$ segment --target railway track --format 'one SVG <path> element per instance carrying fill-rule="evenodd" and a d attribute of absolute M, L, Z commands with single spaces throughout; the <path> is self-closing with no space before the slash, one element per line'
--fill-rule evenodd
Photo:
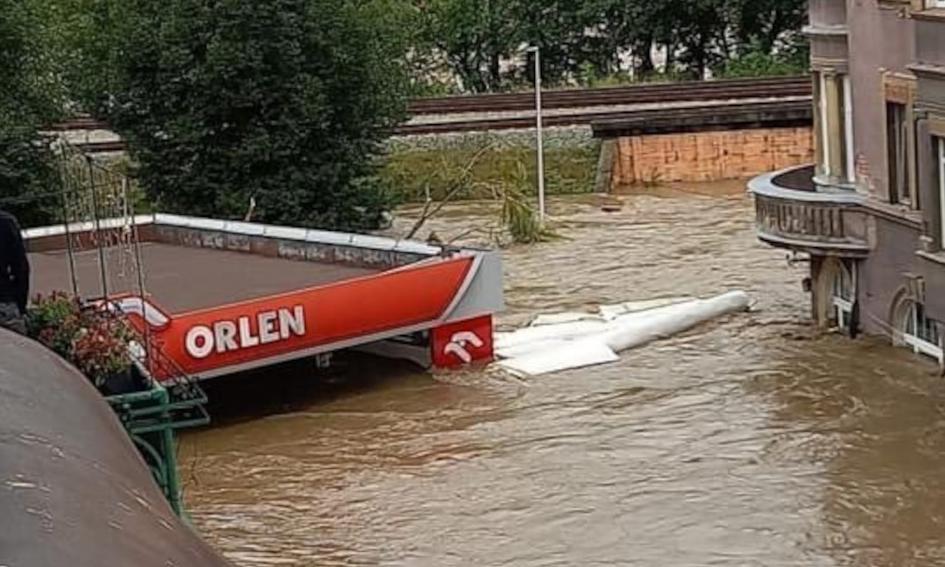
<path fill-rule="evenodd" d="M 793 100 L 755 101 L 717 106 L 699 106 L 651 109 L 609 114 L 594 120 L 591 124 L 595 137 L 608 138 L 669 133 L 696 132 L 742 129 L 809 126 L 813 119 L 813 109 L 809 101 L 795 99 Z"/>
<path fill-rule="evenodd" d="M 812 91 L 810 78 L 805 76 L 780 77 L 649 84 L 588 89 L 550 90 L 543 92 L 543 109 L 576 108 L 615 105 L 649 104 L 654 103 L 799 96 L 810 96 Z M 515 93 L 472 95 L 419 99 L 412 101 L 409 106 L 409 113 L 414 116 L 484 112 L 508 112 L 533 110 L 535 105 L 534 94 L 529 92 Z"/>
<path fill-rule="evenodd" d="M 811 96 L 811 84 L 808 76 L 635 85 L 592 89 L 550 90 L 543 94 L 543 108 L 553 112 L 543 117 L 545 127 L 587 125 L 645 115 L 653 109 L 606 112 L 606 107 L 677 103 L 700 108 L 724 107 L 726 113 L 737 112 L 738 101 L 783 100 L 787 103 Z M 496 116 L 505 113 L 528 113 L 534 109 L 534 95 L 528 92 L 444 97 L 413 100 L 409 106 L 409 114 L 422 119 L 404 124 L 394 129 L 395 136 L 424 135 L 499 130 L 526 129 L 534 126 L 534 117 L 530 115 Z M 108 125 L 89 117 L 80 117 L 49 127 L 53 131 L 107 130 Z M 115 152 L 124 150 L 124 142 L 117 141 L 78 143 L 79 147 L 91 152 Z M 464 114 L 484 115 L 458 119 L 454 117 L 438 121 L 430 117 Z"/>
<path fill-rule="evenodd" d="M 581 112 L 553 115 L 543 117 L 543 126 L 547 128 L 599 124 L 672 115 L 679 116 L 700 115 L 717 113 L 730 116 L 740 113 L 754 112 L 760 106 L 774 108 L 781 106 L 809 108 L 810 102 L 796 97 L 782 100 L 755 100 L 743 103 L 721 102 L 707 103 L 702 105 L 673 108 L 654 108 L 613 112 Z M 536 120 L 532 115 L 489 119 L 476 119 L 436 123 L 414 124 L 405 124 L 395 129 L 395 135 L 401 136 L 443 134 L 482 131 L 512 130 L 533 128 Z"/>

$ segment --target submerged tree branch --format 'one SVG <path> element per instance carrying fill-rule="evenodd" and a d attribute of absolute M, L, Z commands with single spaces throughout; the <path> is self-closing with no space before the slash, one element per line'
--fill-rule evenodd
<path fill-rule="evenodd" d="M 472 157 L 463 168 L 457 178 L 450 182 L 449 189 L 443 199 L 435 203 L 432 199 L 428 199 L 425 203 L 423 211 L 405 238 L 410 239 L 414 237 L 429 219 L 433 217 L 441 211 L 445 205 L 463 189 L 467 187 L 472 170 L 488 150 L 492 149 L 492 144 L 490 143 L 480 148 Z"/>

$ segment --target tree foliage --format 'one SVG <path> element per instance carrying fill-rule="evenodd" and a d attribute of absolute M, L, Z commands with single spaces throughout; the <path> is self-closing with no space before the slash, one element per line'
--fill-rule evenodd
<path fill-rule="evenodd" d="M 513 15 L 514 0 L 432 0 L 421 7 L 419 16 L 425 33 L 418 38 L 440 52 L 445 58 L 450 68 L 468 89 L 477 92 L 498 90 L 502 86 L 503 74 L 500 61 L 511 56 L 517 45 L 516 22 Z"/>
<path fill-rule="evenodd" d="M 0 193 L 8 204 L 49 188 L 48 156 L 34 133 L 62 112 L 86 111 L 109 122 L 127 140 L 141 186 L 162 210 L 239 219 L 251 212 L 260 221 L 349 229 L 371 228 L 387 205 L 387 194 L 375 175 L 381 142 L 405 115 L 406 93 L 433 88 L 453 77 L 462 91 L 499 91 L 532 81 L 525 47 L 540 46 L 544 78 L 551 84 L 581 83 L 631 70 L 635 79 L 657 73 L 688 76 L 787 73 L 804 67 L 806 58 L 798 30 L 806 15 L 802 0 L 350 0 L 0 0 Z M 33 223 L 50 219 L 49 212 L 23 209 Z"/>
<path fill-rule="evenodd" d="M 134 3 L 126 0 L 31 0 L 41 6 L 40 11 L 46 31 L 42 38 L 63 88 L 68 94 L 70 111 L 94 111 L 99 104 L 106 100 L 117 86 L 118 74 L 125 62 L 123 47 L 123 35 L 129 32 Z"/>
<path fill-rule="evenodd" d="M 380 143 L 405 114 L 406 98 L 404 11 L 397 0 L 273 0 L 261 3 L 241 0 L 67 0 L 73 32 L 63 53 L 74 54 L 73 67 L 94 70 L 88 75 L 69 73 L 71 88 L 84 108 L 109 122 L 127 141 L 141 185 L 162 210 L 224 218 L 242 218 L 252 211 L 253 219 L 266 222 L 348 229 L 373 228 L 387 204 L 383 187 L 371 180 Z"/>
<path fill-rule="evenodd" d="M 19 0 L 0 0 L 0 103 L 0 207 L 18 216 L 22 224 L 28 226 L 45 223 L 52 219 L 58 207 L 58 195 L 50 190 L 55 189 L 53 171 L 49 166 L 50 152 L 37 133 L 40 127 L 57 117 L 61 102 L 57 95 L 59 91 L 42 40 L 42 21 L 33 3 Z"/>
<path fill-rule="evenodd" d="M 580 82 L 585 75 L 600 76 L 622 71 L 628 58 L 637 77 L 652 74 L 659 69 L 653 53 L 661 53 L 663 74 L 701 78 L 710 73 L 724 73 L 729 64 L 750 53 L 772 60 L 771 68 L 801 69 L 795 57 L 800 28 L 806 16 L 805 0 L 587 0 L 580 2 L 564 0 L 414 0 L 429 42 L 415 50 L 436 49 L 442 54 L 448 68 L 464 90 L 475 92 L 502 90 L 520 82 L 529 72 L 523 49 L 528 45 L 541 47 L 543 77 L 551 84 Z"/>

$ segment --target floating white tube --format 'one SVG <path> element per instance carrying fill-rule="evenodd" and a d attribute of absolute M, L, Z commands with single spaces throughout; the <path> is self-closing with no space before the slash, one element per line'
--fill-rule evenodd
<path fill-rule="evenodd" d="M 498 356 L 504 358 L 498 364 L 514 373 L 522 375 L 535 375 L 616 361 L 618 352 L 685 331 L 701 323 L 726 314 L 747 310 L 749 306 L 749 297 L 744 292 L 736 291 L 705 300 L 693 300 L 621 315 L 609 322 L 583 321 L 527 328 L 497 336 L 496 344 Z"/>
<path fill-rule="evenodd" d="M 618 352 L 685 331 L 701 323 L 726 314 L 748 310 L 750 299 L 744 292 L 735 291 L 705 300 L 696 300 L 666 307 L 655 309 L 634 315 L 621 317 L 615 320 L 616 327 L 605 335 L 604 341 L 611 349 Z"/>
<path fill-rule="evenodd" d="M 568 323 L 611 321 L 623 315 L 640 312 L 694 300 L 694 297 L 672 297 L 657 299 L 625 302 L 620 304 L 604 305 L 599 306 L 598 313 L 576 312 L 567 312 L 551 314 L 541 314 L 531 321 L 529 327 L 556 325 Z"/>
<path fill-rule="evenodd" d="M 599 309 L 601 317 L 605 320 L 610 321 L 618 318 L 624 315 L 636 313 L 686 302 L 692 301 L 696 298 L 690 297 L 675 297 L 673 298 L 667 298 L 648 300 L 627 302 L 614 305 L 602 305 Z"/>

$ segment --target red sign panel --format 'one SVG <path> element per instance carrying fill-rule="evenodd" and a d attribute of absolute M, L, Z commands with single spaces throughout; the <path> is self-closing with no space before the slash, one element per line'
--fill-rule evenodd
<path fill-rule="evenodd" d="M 270 363 L 327 347 L 344 348 L 348 342 L 361 344 L 391 331 L 434 324 L 441 319 L 462 290 L 473 264 L 472 257 L 459 257 L 432 263 L 423 263 L 370 276 L 214 308 L 173 315 L 166 326 L 152 331 L 152 336 L 166 354 L 191 375 L 211 374 L 220 369 L 235 370 L 264 363 Z M 491 329 L 487 336 L 491 355 Z"/>
<path fill-rule="evenodd" d="M 451 323 L 434 329 L 431 333 L 431 341 L 432 357 L 434 366 L 440 368 L 454 368 L 477 362 L 491 362 L 493 358 L 493 328 L 491 315 L 481 317 L 469 320 Z"/>

